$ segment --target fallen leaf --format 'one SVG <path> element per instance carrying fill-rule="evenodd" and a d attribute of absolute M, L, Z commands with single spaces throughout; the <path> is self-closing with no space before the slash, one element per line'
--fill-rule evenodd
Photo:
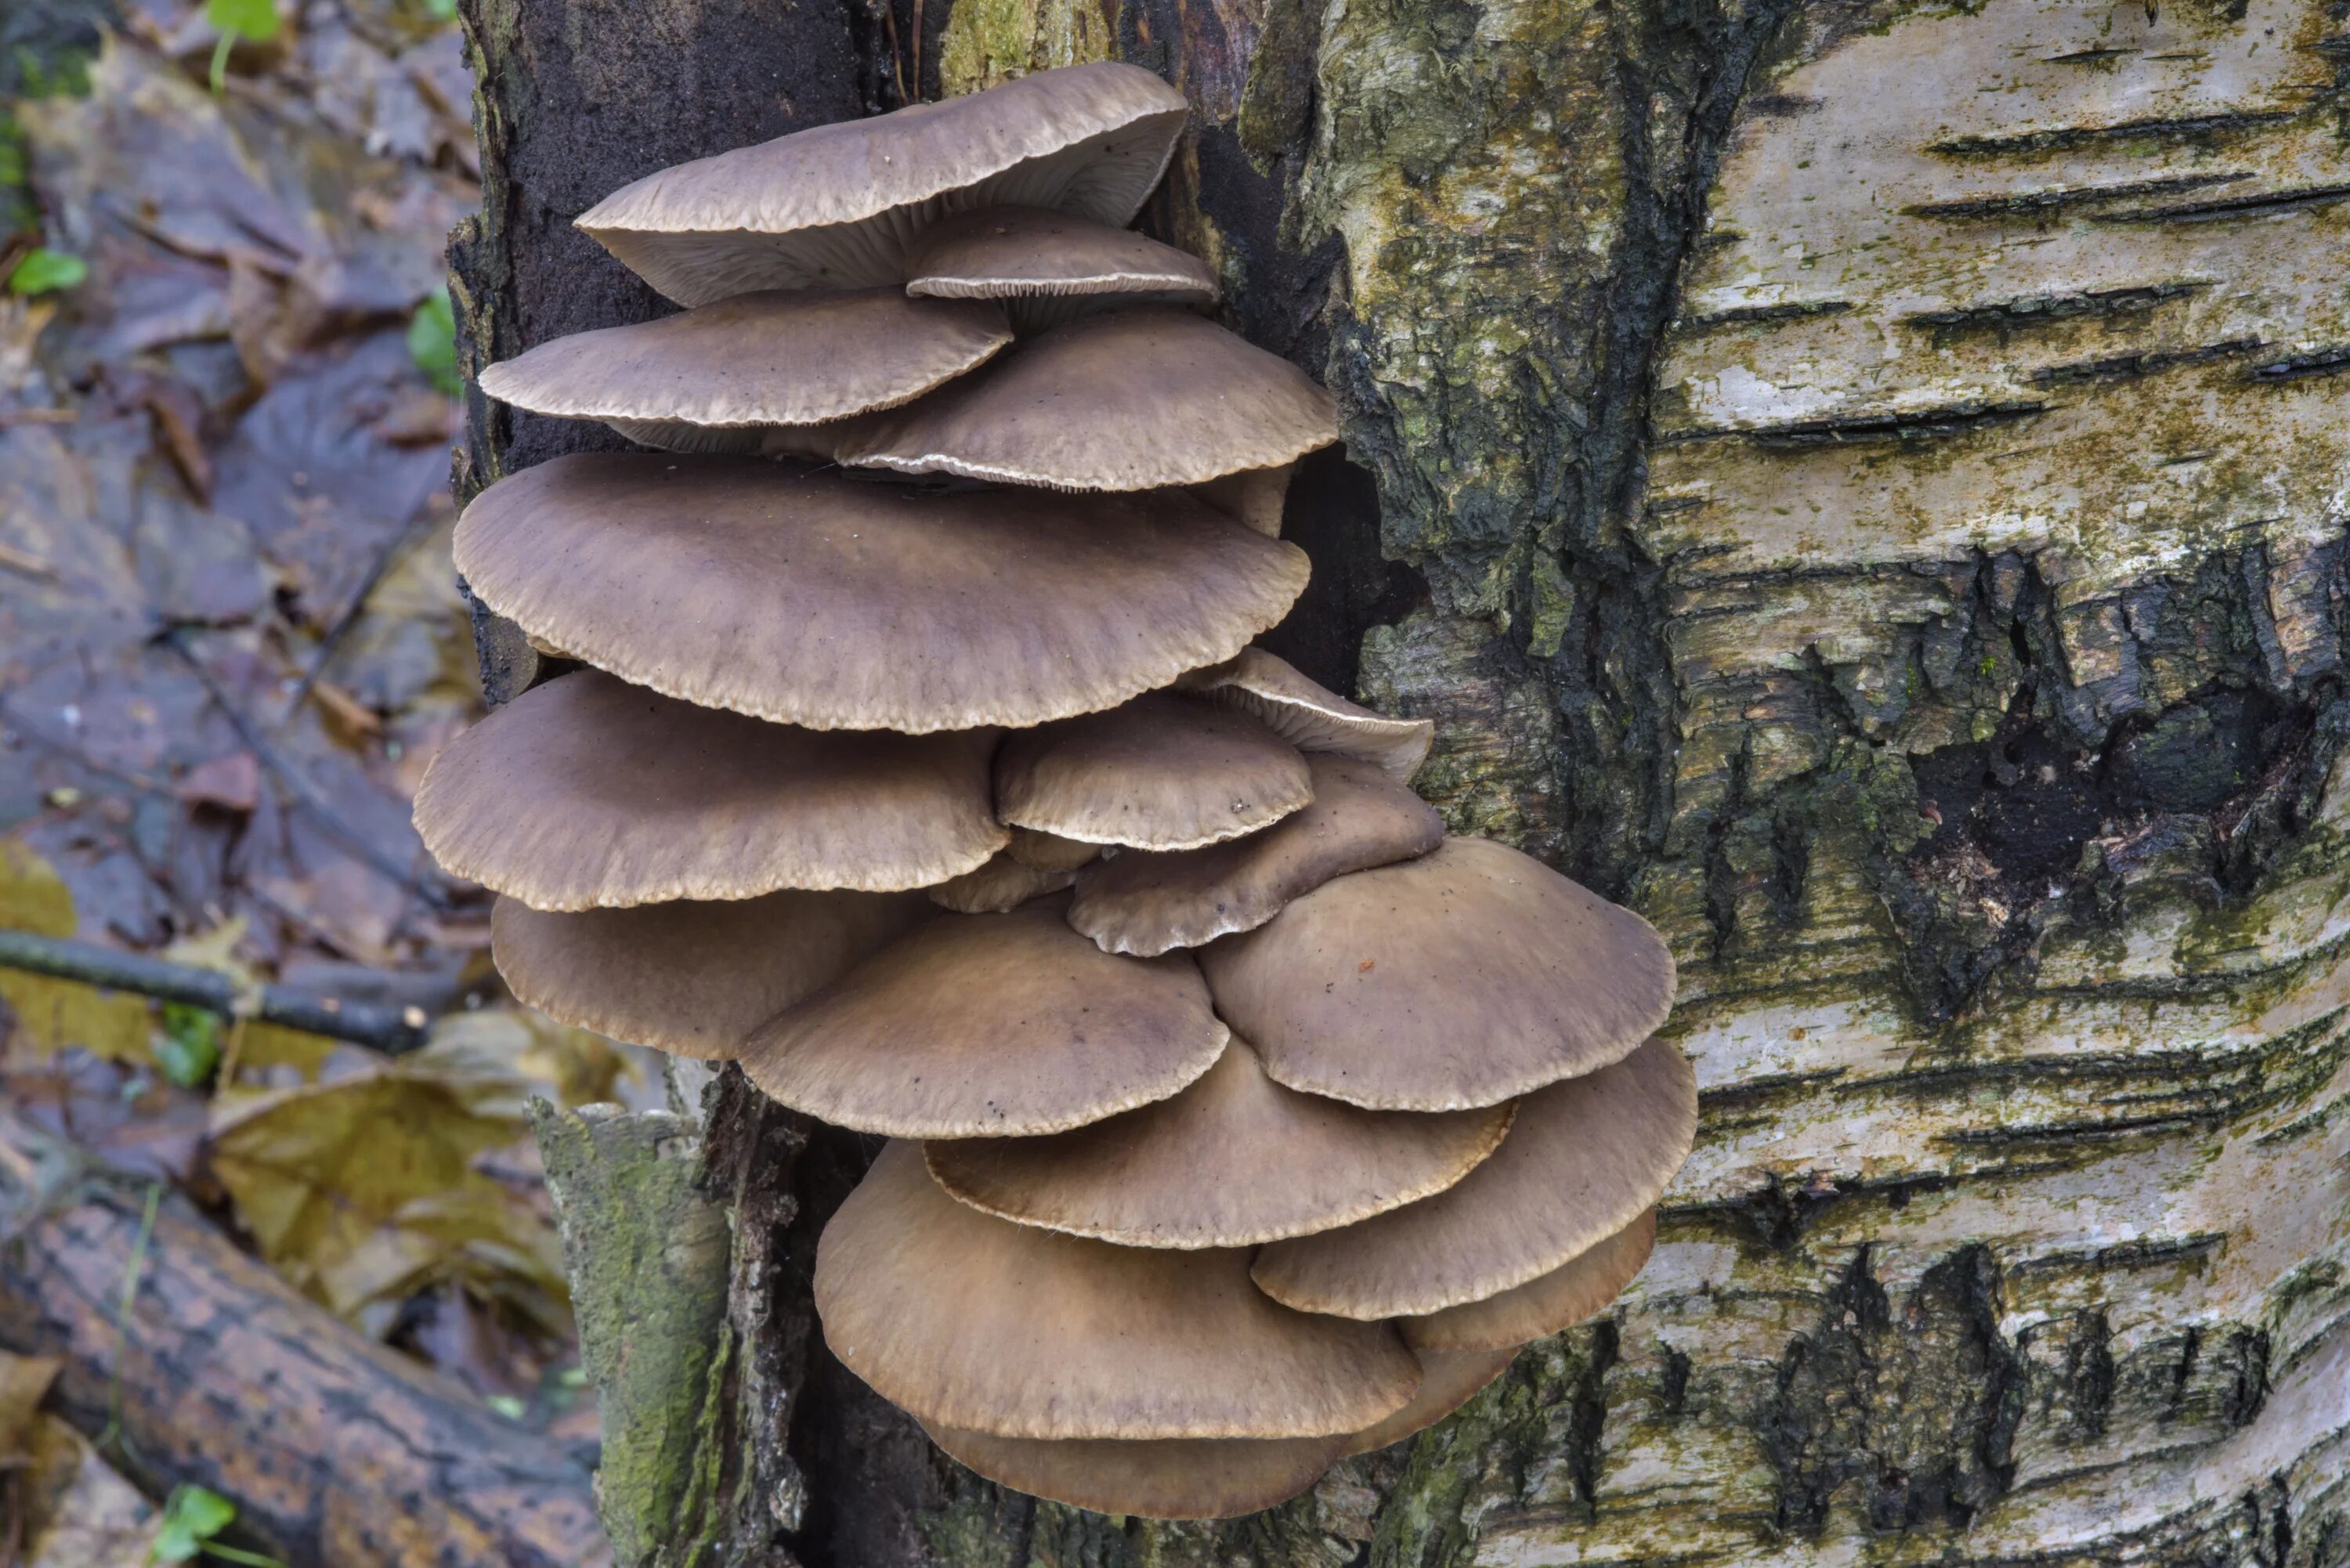
<path fill-rule="evenodd" d="M 152 1010 L 146 997 L 109 991 L 76 981 L 0 968 L 0 997 L 16 1021 L 11 1054 L 39 1058 L 73 1044 L 108 1060 L 151 1062 Z M 50 937 L 72 939 L 78 929 L 72 896 L 51 865 L 20 841 L 0 838 L 0 927 Z"/>
<path fill-rule="evenodd" d="M 179 799 L 243 815 L 252 814 L 259 799 L 260 771 L 257 760 L 251 752 L 240 751 L 200 763 L 181 777 L 173 786 L 173 793 Z"/>

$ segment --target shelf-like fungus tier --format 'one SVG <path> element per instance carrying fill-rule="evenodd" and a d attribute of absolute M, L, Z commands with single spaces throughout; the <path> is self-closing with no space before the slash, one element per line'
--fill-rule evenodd
<path fill-rule="evenodd" d="M 1131 491 L 1205 483 L 1226 475 L 1287 463 L 1337 439 L 1334 400 L 1297 368 L 1190 311 L 1142 306 L 1086 316 L 1015 345 L 983 369 L 912 404 L 859 421 L 835 450 L 839 461 L 855 465 L 1076 491 Z"/>
<path fill-rule="evenodd" d="M 1093 311 L 1140 304 L 1205 307 L 1216 302 L 1216 279 L 1205 264 L 1181 251 L 1128 230 L 1035 207 L 1000 206 L 968 211 L 940 221 L 922 233 L 908 260 L 905 291 L 910 296 L 1001 301 L 1020 330 L 1032 332 Z"/>
<path fill-rule="evenodd" d="M 908 254 L 927 224 L 957 211 L 983 206 L 1032 205 L 1121 227 L 1130 222 L 1164 171 L 1189 112 L 1183 96 L 1147 70 L 1107 61 L 1035 73 L 989 91 L 826 126 L 658 171 L 616 192 L 577 219 L 577 224 L 664 296 L 691 306 L 764 288 L 853 288 L 903 282 Z"/>
<path fill-rule="evenodd" d="M 745 459 L 582 454 L 556 459 L 497 483 L 468 506 L 457 528 L 456 561 L 480 599 L 547 643 L 628 680 L 701 705 L 817 729 L 888 729 L 912 733 L 993 725 L 1031 726 L 1108 707 L 1231 656 L 1288 611 L 1308 577 L 1305 552 L 1252 531 L 1180 493 L 1093 497 L 973 490 L 941 494 Z"/>
<path fill-rule="evenodd" d="M 754 453 L 772 447 L 780 428 L 818 426 L 903 404 L 977 367 L 1013 340 L 1003 309 L 985 300 L 917 299 L 888 287 L 849 292 L 771 291 L 736 296 L 654 321 L 584 332 L 556 339 L 482 371 L 483 391 L 518 408 L 556 417 L 600 420 L 640 444 L 678 452 Z"/>

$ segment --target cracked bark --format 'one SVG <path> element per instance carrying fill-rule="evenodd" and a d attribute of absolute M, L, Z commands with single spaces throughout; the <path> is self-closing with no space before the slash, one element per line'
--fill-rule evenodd
<path fill-rule="evenodd" d="M 1198 128 L 1146 222 L 1221 269 L 1239 327 L 1340 391 L 1348 445 L 1300 477 L 1287 526 L 1315 557 L 1315 585 L 1279 645 L 1325 679 L 1440 726 L 1422 785 L 1458 828 L 1513 840 L 1644 909 L 1677 946 L 1685 981 L 1671 1031 L 1700 1065 L 1705 1124 L 1647 1276 L 1606 1322 L 1532 1347 L 1496 1389 L 1416 1443 L 1349 1463 L 1295 1505 L 1220 1527 L 1155 1527 L 1027 1504 L 956 1471 L 809 1342 L 804 1288 L 813 1234 L 869 1152 L 859 1139 L 792 1122 L 723 1078 L 695 1169 L 731 1220 L 724 1561 L 868 1565 L 1755 1563 L 1796 1559 L 2326 1566 L 2350 1562 L 2350 774 L 2341 681 L 2350 342 L 2342 21 L 2323 0 L 2110 7 L 2067 0 L 1937 10 L 1896 0 L 1087 0 L 858 1 L 470 0 L 489 197 L 454 249 L 462 314 L 477 358 L 660 308 L 562 220 L 650 167 L 1037 66 L 1113 54 L 1165 71 L 1198 106 Z M 601 436 L 476 406 L 467 484 Z"/>

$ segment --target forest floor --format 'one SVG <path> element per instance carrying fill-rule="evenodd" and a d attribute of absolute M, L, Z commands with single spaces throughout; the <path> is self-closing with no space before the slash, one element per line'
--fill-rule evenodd
<path fill-rule="evenodd" d="M 487 964 L 487 900 L 433 870 L 410 823 L 410 798 L 429 761 L 480 709 L 468 625 L 451 563 L 450 448 L 457 425 L 442 247 L 451 223 L 475 204 L 470 82 L 447 0 L 308 0 L 222 49 L 212 19 L 254 13 L 231 0 L 33 0 L 0 9 L 0 927 L 167 958 L 229 976 L 243 996 L 263 982 L 412 1011 L 430 1044 L 401 1057 L 135 994 L 0 969 L 0 1106 L 125 1168 L 174 1182 L 320 1308 L 442 1371 L 507 1417 L 593 1449 L 550 1216 L 522 1112 L 525 1097 L 658 1099 L 659 1085 L 636 1055 L 515 1006 Z M 43 1520 L 27 1468 L 103 1465 L 103 1455 L 35 1412 L 49 1368 L 0 1353 L 0 1563 L 60 1567 L 176 1559 L 217 1531 L 238 1500 L 118 1498 L 103 1519 Z"/>

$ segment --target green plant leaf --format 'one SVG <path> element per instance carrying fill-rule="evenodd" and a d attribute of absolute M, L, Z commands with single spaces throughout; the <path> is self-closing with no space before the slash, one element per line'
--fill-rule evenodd
<path fill-rule="evenodd" d="M 7 290 L 16 296 L 30 296 L 73 287 L 87 279 L 88 265 L 79 257 L 44 247 L 36 247 L 24 255 L 8 275 Z"/>
<path fill-rule="evenodd" d="M 463 382 L 457 372 L 453 310 L 445 286 L 435 290 L 418 305 L 408 329 L 407 343 L 413 360 L 437 389 L 452 398 L 462 393 Z"/>
<path fill-rule="evenodd" d="M 437 20 L 447 22 L 455 20 L 458 16 L 458 0 L 426 0 L 427 11 Z"/>
<path fill-rule="evenodd" d="M 235 1505 L 216 1492 L 199 1486 L 182 1484 L 174 1488 L 169 1496 L 147 1558 L 151 1563 L 177 1563 L 193 1559 L 208 1541 L 236 1518 Z"/>
<path fill-rule="evenodd" d="M 217 32 L 257 42 L 265 42 L 276 37 L 281 26 L 274 0 L 206 0 L 205 17 Z"/>
<path fill-rule="evenodd" d="M 165 1002 L 161 1010 L 163 1037 L 154 1048 L 158 1064 L 165 1078 L 184 1088 L 201 1088 L 213 1078 L 222 1056 L 220 1016 L 209 1009 L 181 1002 Z"/>

